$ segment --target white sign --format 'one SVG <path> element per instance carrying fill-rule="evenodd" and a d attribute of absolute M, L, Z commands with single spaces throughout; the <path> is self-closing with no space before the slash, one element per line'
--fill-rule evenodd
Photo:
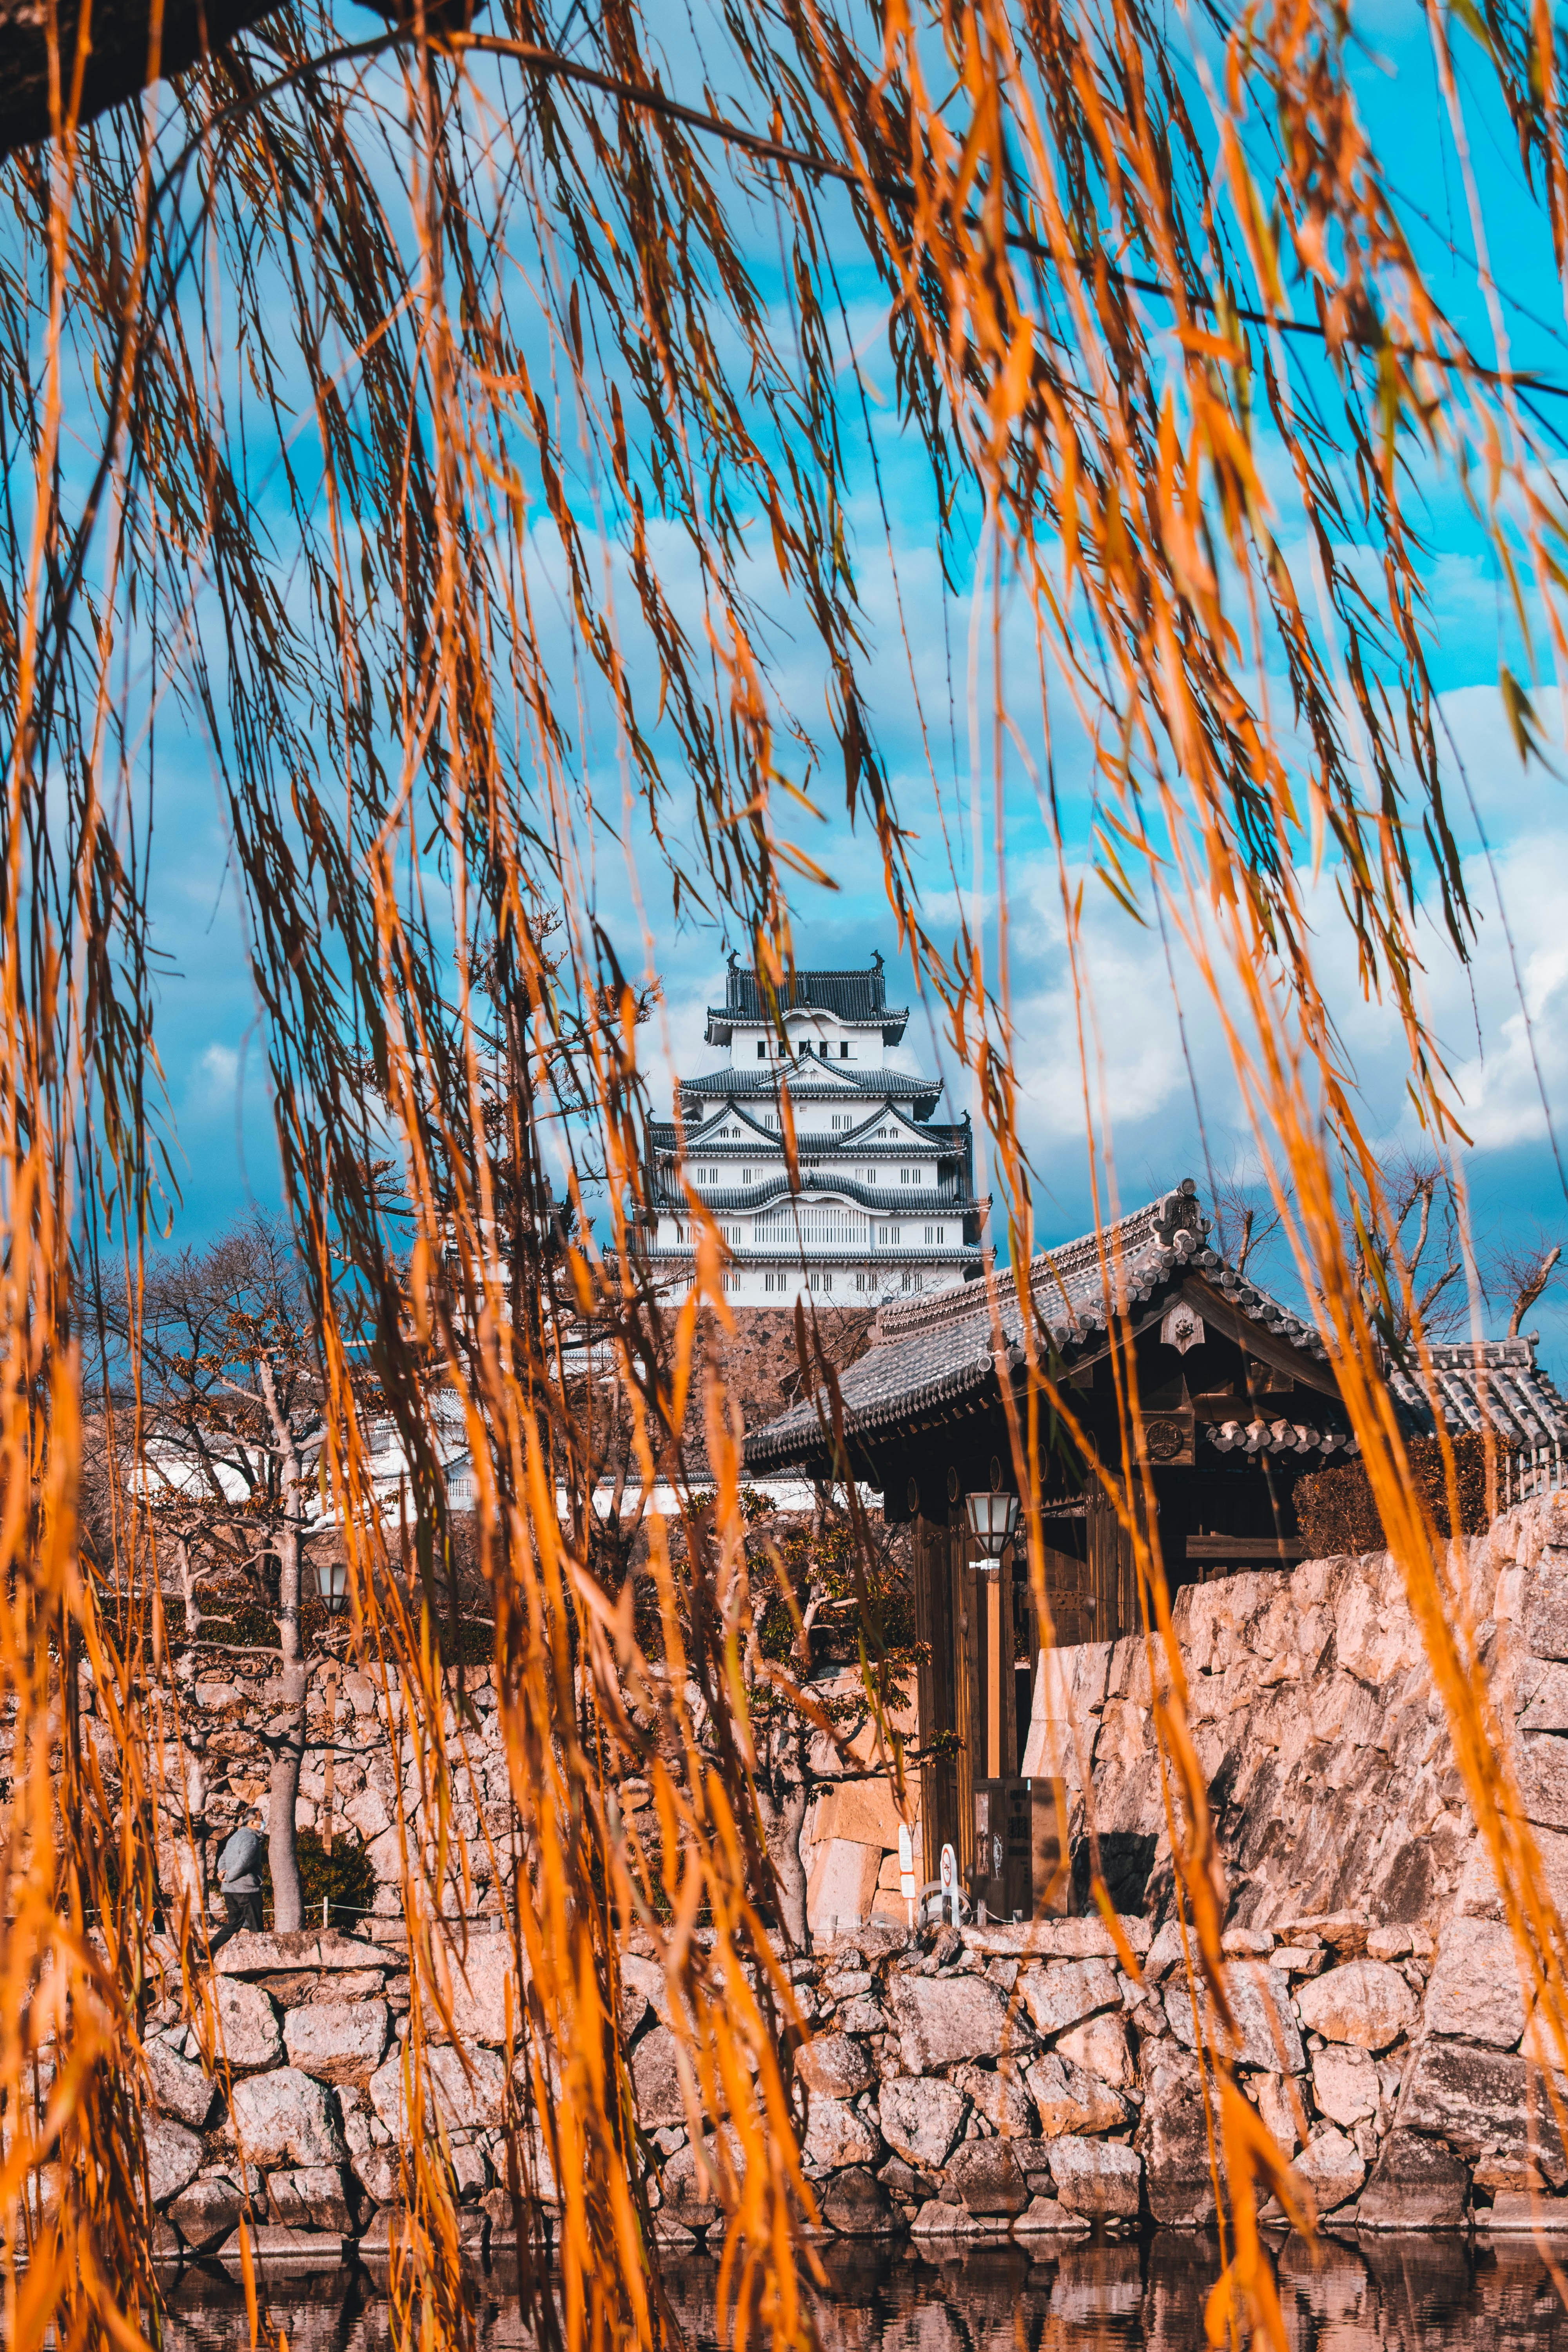
<path fill-rule="evenodd" d="M 911 1832 L 908 1823 L 900 1823 L 899 1832 L 899 1862 L 901 1895 L 906 1899 L 911 1899 L 917 1895 Z"/>
<path fill-rule="evenodd" d="M 956 1855 L 951 1843 L 943 1843 L 940 1864 L 940 1882 L 945 1916 L 949 1906 L 954 1902 L 958 1874 Z"/>

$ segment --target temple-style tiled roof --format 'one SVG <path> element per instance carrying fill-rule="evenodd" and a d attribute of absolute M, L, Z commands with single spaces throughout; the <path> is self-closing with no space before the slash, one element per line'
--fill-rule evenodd
<path fill-rule="evenodd" d="M 779 1011 L 811 1010 L 826 1012 L 847 1024 L 881 1027 L 886 1043 L 896 1043 L 908 1021 L 908 1009 L 887 1006 L 885 975 L 879 955 L 867 970 L 799 970 L 778 989 L 776 1002 Z M 775 1015 L 757 975 L 731 960 L 727 974 L 725 1006 L 708 1008 L 709 1043 L 729 1043 L 731 1024 L 771 1022 Z"/>
<path fill-rule="evenodd" d="M 1386 1378 L 1407 1424 L 1416 1434 L 1435 1434 L 1437 1425 L 1435 1405 L 1439 1402 L 1449 1432 L 1479 1431 L 1489 1424 L 1503 1444 L 1529 1448 L 1568 1443 L 1568 1408 L 1549 1374 L 1536 1365 L 1532 1339 L 1522 1337 L 1499 1341 L 1447 1343 L 1430 1347 L 1432 1394 L 1416 1376 L 1422 1370 L 1412 1351 L 1408 1370 L 1390 1365 Z"/>
<path fill-rule="evenodd" d="M 1103 1350 L 1119 1294 L 1130 1310 L 1153 1307 L 1190 1274 L 1197 1275 L 1251 1323 L 1330 1370 L 1329 1353 L 1313 1327 L 1235 1272 L 1207 1243 L 1208 1223 L 1199 1213 L 1195 1184 L 1189 1181 L 1103 1230 L 1035 1257 L 1029 1271 L 1029 1289 L 1058 1352 L 1067 1364 Z M 996 1350 L 989 1285 L 980 1283 L 880 1308 L 874 1348 L 840 1380 L 847 1433 L 870 1437 L 974 1395 L 1024 1363 L 1023 1314 L 1011 1271 L 995 1276 L 994 1290 L 1004 1347 Z M 1433 1347 L 1431 1391 L 1409 1370 L 1390 1367 L 1389 1384 L 1410 1434 L 1433 1433 L 1440 1410 L 1450 1433 L 1490 1427 L 1507 1447 L 1568 1444 L 1568 1407 L 1535 1359 L 1530 1339 Z M 1203 1424 L 1198 1441 L 1205 1454 L 1353 1452 L 1338 1400 L 1325 1393 L 1309 1423 L 1261 1419 Z M 747 1441 L 744 1458 L 752 1469 L 805 1459 L 822 1447 L 822 1424 L 815 1400 L 807 1399 Z"/>
<path fill-rule="evenodd" d="M 1192 1269 L 1216 1280 L 1229 1271 L 1208 1245 L 1191 1181 L 1094 1235 L 1037 1255 L 1030 1268 L 1030 1290 L 1057 1348 L 1065 1360 L 1102 1348 L 1118 1286 L 1134 1307 Z M 870 1435 L 984 1388 L 998 1373 L 989 1285 L 971 1284 L 931 1298 L 883 1307 L 878 1316 L 877 1345 L 842 1376 L 846 1431 Z M 799 1458 L 820 1445 L 821 1423 L 816 1402 L 808 1398 L 746 1442 L 745 1459 L 752 1467 Z M 1226 1296 L 1297 1345 L 1321 1349 L 1305 1325 L 1232 1276 Z M 1009 1367 L 1022 1364 L 1024 1316 L 1011 1271 L 995 1277 L 995 1300 Z"/>

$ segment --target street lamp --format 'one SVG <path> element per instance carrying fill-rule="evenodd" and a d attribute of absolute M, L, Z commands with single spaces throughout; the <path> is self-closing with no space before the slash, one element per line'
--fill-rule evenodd
<path fill-rule="evenodd" d="M 970 1532 L 990 1563 L 998 1563 L 1016 1530 L 1020 1508 L 1017 1494 L 994 1490 L 988 1492 L 972 1492 L 966 1496 L 966 1510 Z"/>
<path fill-rule="evenodd" d="M 346 1562 L 341 1559 L 318 1557 L 315 1563 L 320 1596 L 330 1616 L 340 1616 L 347 1611 L 349 1593 L 349 1579 Z"/>

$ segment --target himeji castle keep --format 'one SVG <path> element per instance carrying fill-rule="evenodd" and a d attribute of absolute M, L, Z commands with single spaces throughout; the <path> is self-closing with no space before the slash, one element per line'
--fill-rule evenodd
<path fill-rule="evenodd" d="M 848 1304 L 944 1288 L 978 1275 L 982 1262 L 971 1124 L 935 1121 L 942 1082 L 920 1071 L 901 1050 L 909 1010 L 889 1006 L 880 955 L 864 971 L 796 971 L 774 1005 L 731 956 L 723 1006 L 708 1009 L 706 1039 L 724 1057 L 707 1073 L 677 1080 L 685 1149 L 675 1121 L 654 1126 L 655 1184 L 647 1215 L 656 1230 L 651 1256 L 675 1277 L 689 1269 L 692 1240 L 685 1183 L 714 1215 L 731 1256 L 724 1276 L 727 1293 L 737 1306 L 786 1307 L 805 1290 Z M 792 1191 L 784 1150 L 782 1101 L 786 1091 L 794 1119 L 800 1185 Z"/>

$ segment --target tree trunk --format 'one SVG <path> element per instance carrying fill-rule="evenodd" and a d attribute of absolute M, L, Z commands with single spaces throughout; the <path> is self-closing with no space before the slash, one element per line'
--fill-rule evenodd
<path fill-rule="evenodd" d="M 280 1544 L 280 1633 L 283 1658 L 281 1674 L 286 1725 L 272 1759 L 269 1785 L 268 1853 L 273 1889 L 275 1929 L 284 1932 L 302 1926 L 302 1896 L 296 1843 L 296 1815 L 306 1733 L 307 1674 L 300 1642 L 300 1554 L 298 1528 L 287 1525 Z"/>
<path fill-rule="evenodd" d="M 279 1631 L 285 1725 L 273 1753 L 269 1780 L 268 1855 L 273 1888 L 275 1930 L 292 1931 L 303 1926 L 302 1899 L 296 1841 L 296 1815 L 306 1733 L 308 1676 L 300 1639 L 300 1523 L 303 1503 L 297 1446 L 286 1415 L 280 1411 L 269 1365 L 261 1365 L 261 1382 L 283 1466 L 282 1495 L 283 1521 L 279 1539 Z"/>
<path fill-rule="evenodd" d="M 781 1925 L 796 1950 L 809 1950 L 806 1877 L 800 1853 L 800 1842 L 812 1791 L 808 1779 L 793 1751 L 793 1741 L 776 1769 L 757 1774 L 758 1801 L 766 1844 L 777 1881 Z"/>
<path fill-rule="evenodd" d="M 184 1538 L 177 1540 L 176 1549 L 184 1604 L 184 1647 L 176 1670 L 181 1682 L 194 1684 L 196 1669 L 196 1650 L 200 1636 L 202 1614 L 195 1594 L 195 1580 L 192 1569 L 188 1544 Z"/>

